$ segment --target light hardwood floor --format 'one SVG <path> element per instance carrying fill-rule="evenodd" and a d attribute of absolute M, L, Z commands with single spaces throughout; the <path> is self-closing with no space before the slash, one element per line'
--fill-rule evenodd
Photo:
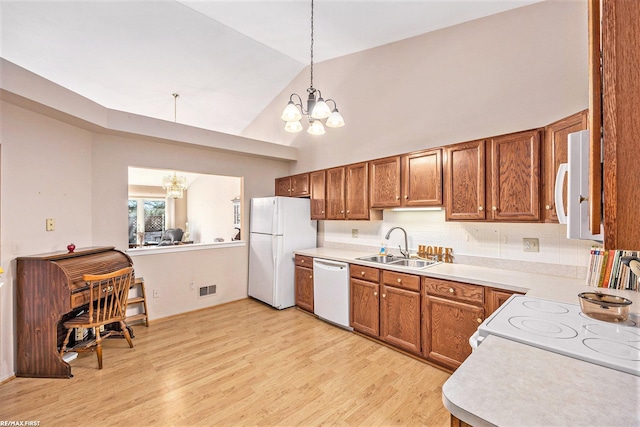
<path fill-rule="evenodd" d="M 72 364 L 73 379 L 41 379 L 17 378 L 0 385 L 0 420 L 38 420 L 41 426 L 67 426 L 84 424 L 94 426 L 212 426 L 235 425 L 293 426 L 336 425 L 406 425 L 449 426 L 449 415 L 441 401 L 441 387 L 450 374 L 357 335 L 330 325 L 294 308 L 278 311 L 250 298 L 208 309 L 153 322 L 150 327 L 134 326 L 134 349 L 130 349 L 124 339 L 109 339 L 104 342 L 104 370 L 98 370 L 94 353 L 81 354 Z"/>

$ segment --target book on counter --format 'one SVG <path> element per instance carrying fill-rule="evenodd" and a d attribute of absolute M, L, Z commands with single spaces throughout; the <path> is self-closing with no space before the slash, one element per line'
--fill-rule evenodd
<path fill-rule="evenodd" d="M 594 246 L 591 249 L 586 281 L 587 286 L 605 288 L 618 289 L 638 291 L 638 277 L 633 273 L 629 267 L 621 262 L 621 258 L 627 256 L 640 256 L 640 251 L 628 250 L 604 250 L 603 248 Z"/>

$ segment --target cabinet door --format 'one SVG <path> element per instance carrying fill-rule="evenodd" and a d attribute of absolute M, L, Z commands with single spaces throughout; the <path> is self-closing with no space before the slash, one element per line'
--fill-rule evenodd
<path fill-rule="evenodd" d="M 303 197 L 309 195 L 309 174 L 302 174 L 296 175 L 291 177 L 291 197 Z"/>
<path fill-rule="evenodd" d="M 436 149 L 402 156 L 402 206 L 410 207 L 419 206 L 439 206 L 443 204 L 442 193 L 442 149 Z"/>
<path fill-rule="evenodd" d="M 586 110 L 581 112 L 560 120 L 545 127 L 545 138 L 543 150 L 544 152 L 542 189 L 543 188 L 543 203 L 544 218 L 545 222 L 558 222 L 555 203 L 555 181 L 557 172 L 560 164 L 568 162 L 568 134 L 582 130 L 587 129 L 587 123 L 588 111 Z M 566 206 L 566 182 L 563 191 L 564 206 Z"/>
<path fill-rule="evenodd" d="M 446 157 L 445 180 L 446 220 L 485 220 L 485 140 L 476 141 L 453 145 L 445 148 Z"/>
<path fill-rule="evenodd" d="M 284 177 L 275 179 L 275 196 L 282 196 L 287 197 L 291 196 L 291 177 Z"/>
<path fill-rule="evenodd" d="M 344 193 L 345 183 L 345 167 L 339 167 L 337 168 L 333 168 L 326 171 L 326 219 L 345 219 Z"/>
<path fill-rule="evenodd" d="M 351 314 L 351 325 L 355 330 L 375 337 L 379 337 L 379 284 L 358 279 L 352 278 L 350 282 L 351 288 Z"/>
<path fill-rule="evenodd" d="M 400 156 L 376 160 L 369 162 L 370 174 L 370 181 L 369 185 L 370 193 L 370 206 L 373 208 L 384 208 L 397 207 L 401 206 L 400 194 L 401 188 L 401 178 L 400 171 L 401 169 Z"/>
<path fill-rule="evenodd" d="M 360 163 L 351 165 L 345 167 L 346 173 L 345 197 L 346 219 L 350 219 L 355 220 L 360 219 L 369 220 L 368 178 L 368 163 Z"/>
<path fill-rule="evenodd" d="M 468 341 L 470 337 L 477 329 L 484 317 L 482 308 L 473 305 L 432 296 L 426 296 L 423 310 L 424 316 L 424 348 L 423 355 L 434 362 L 451 369 L 456 369 L 471 353 L 471 348 Z"/>
<path fill-rule="evenodd" d="M 402 349 L 419 355 L 421 351 L 421 322 L 420 315 L 421 311 L 420 298 L 420 293 L 399 288 L 382 285 L 381 290 L 380 316 L 381 320 L 381 338 L 385 341 L 392 345 Z"/>
<path fill-rule="evenodd" d="M 519 294 L 522 295 L 522 293 L 499 289 L 489 288 L 485 288 L 485 316 L 488 317 L 502 305 L 510 297 L 515 294 Z"/>
<path fill-rule="evenodd" d="M 491 139 L 491 219 L 505 221 L 540 221 L 540 149 L 541 133 L 538 129 L 501 136 Z"/>
<path fill-rule="evenodd" d="M 317 171 L 309 174 L 310 186 L 310 202 L 311 220 L 321 220 L 326 218 L 325 209 L 326 202 L 325 195 L 325 171 Z"/>
<path fill-rule="evenodd" d="M 310 268 L 295 266 L 295 301 L 297 306 L 307 311 L 312 312 L 314 311 L 314 299 L 313 276 L 313 270 Z"/>

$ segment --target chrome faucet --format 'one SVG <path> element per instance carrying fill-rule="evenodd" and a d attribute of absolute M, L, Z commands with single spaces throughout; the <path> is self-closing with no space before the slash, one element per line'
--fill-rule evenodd
<path fill-rule="evenodd" d="M 398 229 L 400 230 L 404 233 L 405 249 L 403 252 L 401 245 L 399 245 L 400 252 L 405 258 L 409 258 L 410 254 L 408 247 L 408 243 L 407 234 L 405 230 L 401 227 L 392 227 L 387 233 L 385 237 L 386 240 L 389 240 L 390 235 L 393 230 Z"/>

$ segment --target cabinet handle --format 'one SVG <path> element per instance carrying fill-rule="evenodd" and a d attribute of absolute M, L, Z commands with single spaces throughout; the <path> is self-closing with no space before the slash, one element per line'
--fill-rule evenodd
<path fill-rule="evenodd" d="M 551 210 L 551 205 L 547 205 L 545 206 L 546 210 Z"/>
<path fill-rule="evenodd" d="M 478 209 L 479 211 L 483 211 L 483 206 L 479 206 Z"/>
<path fill-rule="evenodd" d="M 340 213 L 344 213 L 344 210 L 341 210 Z"/>
<path fill-rule="evenodd" d="M 378 292 L 377 294 L 377 291 L 374 291 L 374 296 L 377 296 Z"/>
<path fill-rule="evenodd" d="M 400 200 L 400 196 L 396 196 L 396 200 Z"/>
<path fill-rule="evenodd" d="M 324 214 L 325 212 L 326 211 L 322 210 L 321 213 Z"/>
<path fill-rule="evenodd" d="M 301 263 L 304 263 L 306 261 L 303 259 L 302 258 Z"/>
<path fill-rule="evenodd" d="M 365 271 L 362 271 L 361 274 L 364 278 L 365 275 Z"/>
<path fill-rule="evenodd" d="M 482 323 L 482 319 L 480 318 L 475 319 L 477 320 L 477 323 Z"/>
<path fill-rule="evenodd" d="M 382 294 L 382 297 L 385 298 L 386 298 L 386 294 Z"/>
<path fill-rule="evenodd" d="M 401 283 L 402 281 L 401 277 L 400 279 L 399 277 L 397 280 L 398 283 Z"/>
<path fill-rule="evenodd" d="M 349 209 L 348 211 L 347 209 L 347 214 L 350 213 Z"/>
<path fill-rule="evenodd" d="M 452 293 L 454 293 L 454 289 L 453 288 L 449 288 L 449 292 Z"/>
<path fill-rule="evenodd" d="M 405 195 L 404 198 L 407 199 L 408 199 L 408 195 Z"/>
<path fill-rule="evenodd" d="M 492 209 L 492 211 L 497 211 L 497 207 L 495 206 L 493 206 Z"/>
<path fill-rule="evenodd" d="M 314 276 L 310 275 L 309 278 L 312 279 L 313 277 Z"/>

